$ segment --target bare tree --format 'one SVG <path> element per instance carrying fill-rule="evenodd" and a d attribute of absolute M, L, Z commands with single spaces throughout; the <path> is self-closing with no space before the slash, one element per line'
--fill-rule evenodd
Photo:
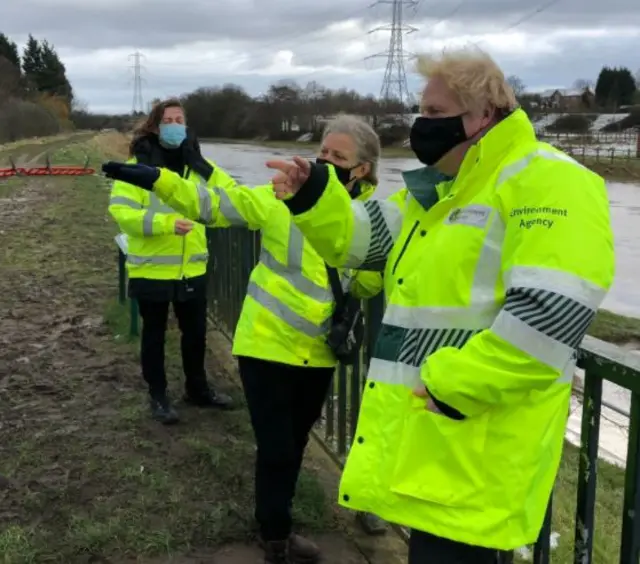
<path fill-rule="evenodd" d="M 587 79 L 577 79 L 574 81 L 573 88 L 575 89 L 584 91 L 584 90 L 588 89 L 593 90 L 595 83 L 593 80 Z"/>
<path fill-rule="evenodd" d="M 516 97 L 520 97 L 525 91 L 525 86 L 523 81 L 517 76 L 512 75 L 507 78 L 507 83 L 511 86 L 516 96 Z"/>

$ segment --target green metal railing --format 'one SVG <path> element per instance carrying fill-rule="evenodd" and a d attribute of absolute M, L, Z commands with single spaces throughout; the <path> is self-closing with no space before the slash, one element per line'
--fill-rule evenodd
<path fill-rule="evenodd" d="M 574 564 L 592 564 L 594 537 L 598 450 L 601 414 L 603 404 L 603 381 L 611 382 L 631 392 L 630 422 L 623 506 L 620 556 L 611 560 L 623 564 L 638 564 L 640 557 L 640 359 L 626 353 L 622 349 L 587 336 L 579 349 L 578 364 L 585 372 L 579 471 L 575 515 L 575 539 Z M 250 273 L 258 258 L 260 247 L 258 234 L 239 229 L 213 230 L 208 235 L 210 257 L 209 282 L 208 291 L 211 317 L 222 332 L 231 338 L 241 310 Z M 383 299 L 379 297 L 366 303 L 367 336 L 360 360 L 354 367 L 339 367 L 325 407 L 324 417 L 315 432 L 325 448 L 340 466 L 344 461 L 354 436 L 368 361 L 382 319 Z M 553 503 L 550 499 L 546 518 L 534 550 L 533 564 L 548 564 L 552 562 L 550 544 Z M 120 254 L 120 299 L 124 302 L 124 256 Z M 131 334 L 137 334 L 137 310 L 132 303 Z M 514 555 L 510 553 L 500 557 L 502 564 L 514 562 Z"/>

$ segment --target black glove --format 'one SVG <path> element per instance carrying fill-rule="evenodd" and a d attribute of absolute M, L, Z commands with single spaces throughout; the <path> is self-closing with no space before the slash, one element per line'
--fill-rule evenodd
<path fill-rule="evenodd" d="M 156 168 L 141 164 L 127 164 L 119 162 L 110 161 L 102 165 L 102 172 L 109 178 L 122 181 L 139 187 L 149 191 L 153 191 L 153 186 L 159 177 L 160 171 Z"/>

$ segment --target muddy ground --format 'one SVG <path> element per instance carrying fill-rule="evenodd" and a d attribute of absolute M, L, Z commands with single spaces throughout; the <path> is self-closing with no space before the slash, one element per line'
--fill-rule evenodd
<path fill-rule="evenodd" d="M 112 562 L 159 562 L 237 564 L 259 562 L 253 545 L 252 492 L 253 441 L 246 413 L 230 359 L 220 363 L 213 352 L 207 362 L 211 376 L 241 404 L 241 409 L 228 413 L 208 413 L 179 406 L 184 422 L 175 428 L 165 428 L 149 420 L 137 359 L 137 345 L 127 337 L 127 310 L 117 303 L 116 250 L 112 240 L 117 230 L 106 213 L 108 188 L 99 177 L 14 179 L 0 182 L 0 526 L 0 560 L 3 564 Z M 302 530 L 316 536 L 328 552 L 327 563 L 353 564 L 366 562 L 345 531 L 332 494 L 325 493 L 327 476 L 318 476 L 320 464 L 312 460 L 302 477 L 296 504 L 296 518 Z M 57 150 L 55 162 L 80 165 L 88 149 L 96 166 L 107 152 L 116 153 L 111 143 L 91 142 Z M 180 397 L 181 381 L 175 325 L 173 321 L 168 346 L 168 368 L 174 397 Z M 31 159 L 42 150 L 29 148 Z"/>

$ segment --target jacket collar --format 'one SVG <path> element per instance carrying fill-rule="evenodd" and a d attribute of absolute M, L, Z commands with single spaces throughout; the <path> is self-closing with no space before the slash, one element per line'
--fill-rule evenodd
<path fill-rule="evenodd" d="M 521 109 L 517 109 L 494 126 L 473 145 L 469 149 L 466 154 L 456 178 L 461 179 L 477 168 L 484 169 L 485 167 L 496 168 L 510 151 L 514 145 L 533 143 L 537 140 L 534 128 L 525 112 Z"/>
<path fill-rule="evenodd" d="M 362 181 L 358 181 L 354 187 L 351 193 L 353 199 L 358 200 L 364 201 L 370 199 L 374 193 L 377 187 L 369 182 Z"/>
<path fill-rule="evenodd" d="M 187 138 L 180 148 L 181 155 L 184 166 L 195 172 L 206 181 L 208 181 L 214 170 L 213 166 L 202 156 L 198 140 L 192 132 L 188 130 Z M 161 146 L 157 135 L 153 134 L 148 134 L 138 139 L 134 144 L 133 151 L 136 162 L 150 166 L 161 167 L 165 167 L 167 163 L 165 161 L 165 151 Z"/>
<path fill-rule="evenodd" d="M 469 148 L 458 173 L 456 180 L 468 175 L 471 171 L 488 167 L 497 168 L 514 144 L 531 143 L 536 142 L 536 136 L 534 128 L 524 110 L 518 109 L 493 127 L 476 143 Z M 408 190 L 426 211 L 447 194 L 452 185 L 453 178 L 439 172 L 433 167 L 424 167 L 417 169 L 403 172 L 403 179 Z"/>
<path fill-rule="evenodd" d="M 420 168 L 403 172 L 402 175 L 407 189 L 411 194 L 426 211 L 436 204 L 446 191 L 446 184 L 452 178 L 441 173 L 432 167 L 422 167 Z"/>

